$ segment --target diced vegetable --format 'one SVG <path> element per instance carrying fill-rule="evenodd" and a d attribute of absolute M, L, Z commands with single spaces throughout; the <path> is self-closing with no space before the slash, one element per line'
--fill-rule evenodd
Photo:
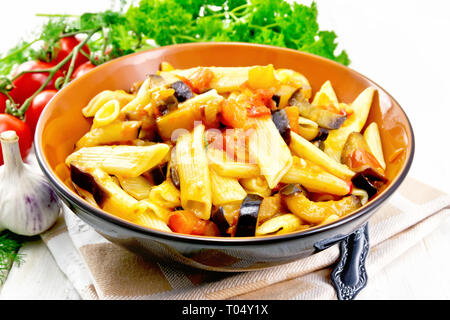
<path fill-rule="evenodd" d="M 319 126 L 328 129 L 338 129 L 343 123 L 346 119 L 346 116 L 341 114 L 335 113 L 330 111 L 311 104 L 303 97 L 302 93 L 298 90 L 292 97 L 289 101 L 289 105 L 293 106 L 297 106 L 299 109 L 300 115 L 313 121 L 318 122 Z"/>
<path fill-rule="evenodd" d="M 272 120 L 283 138 L 285 141 L 287 145 L 289 145 L 291 140 L 290 136 L 291 128 L 289 119 L 287 113 L 285 109 L 275 111 L 272 115 Z"/>
<path fill-rule="evenodd" d="M 240 209 L 238 223 L 237 221 L 235 236 L 238 237 L 243 237 L 254 236 L 255 234 L 258 217 L 259 212 L 263 197 L 253 194 L 249 194 L 244 200 L 242 204 Z"/>

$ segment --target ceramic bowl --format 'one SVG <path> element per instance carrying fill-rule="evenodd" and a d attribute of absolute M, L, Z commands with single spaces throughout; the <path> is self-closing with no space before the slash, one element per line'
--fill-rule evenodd
<path fill-rule="evenodd" d="M 411 165 L 414 152 L 414 136 L 408 117 L 392 96 L 377 84 L 354 70 L 324 58 L 290 49 L 261 45 L 241 43 L 195 43 L 162 47 L 122 57 L 99 66 L 73 82 L 59 92 L 46 107 L 37 126 L 35 145 L 38 163 L 59 196 L 77 216 L 109 240 L 146 258 L 166 261 L 174 265 L 217 271 L 244 271 L 260 269 L 282 264 L 317 253 L 320 243 L 352 233 L 365 223 L 395 191 L 403 181 Z M 376 87 L 376 91 L 368 122 L 376 121 L 379 127 L 387 166 L 386 174 L 390 182 L 377 196 L 364 206 L 334 223 L 288 234 L 262 237 L 230 238 L 195 236 L 156 231 L 131 223 L 90 205 L 76 193 L 70 184 L 66 184 L 67 171 L 61 169 L 63 161 L 74 149 L 75 142 L 89 130 L 90 122 L 82 116 L 81 110 L 89 100 L 102 90 L 128 89 L 134 83 L 157 71 L 162 61 L 167 61 L 177 68 L 187 68 L 197 66 L 245 66 L 273 64 L 275 68 L 288 68 L 301 72 L 309 79 L 314 94 L 326 80 L 330 80 L 340 100 L 349 104 L 362 91 L 369 86 Z"/>

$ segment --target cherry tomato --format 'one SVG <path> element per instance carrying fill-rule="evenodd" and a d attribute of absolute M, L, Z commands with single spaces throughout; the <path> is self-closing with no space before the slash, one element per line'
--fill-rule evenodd
<path fill-rule="evenodd" d="M 95 68 L 96 66 L 89 61 L 86 62 L 82 64 L 73 72 L 72 77 L 74 79 L 78 78 L 85 74 L 89 71 Z"/>
<path fill-rule="evenodd" d="M 6 131 L 12 130 L 15 131 L 19 138 L 19 145 L 22 158 L 24 159 L 28 154 L 33 142 L 31 131 L 29 127 L 26 123 L 15 117 L 11 115 L 7 114 L 0 114 L 0 133 Z M 3 165 L 3 157 L 1 147 L 0 150 L 0 165 Z"/>
<path fill-rule="evenodd" d="M 43 84 L 47 80 L 49 73 L 47 72 L 39 73 L 26 73 L 22 75 L 18 78 L 13 81 L 14 88 L 10 92 L 10 94 L 16 103 L 20 105 L 28 98 L 34 94 Z M 32 70 L 48 69 L 53 67 L 52 64 L 40 61 L 28 61 L 19 66 L 19 67 L 15 74 L 18 74 L 23 71 Z M 60 69 L 53 77 L 45 89 L 55 89 L 55 80 L 59 77 L 64 76 Z"/>
<path fill-rule="evenodd" d="M 26 114 L 25 121 L 29 126 L 32 133 L 34 136 L 35 129 L 41 113 L 47 104 L 53 97 L 57 92 L 57 90 L 44 90 L 37 95 L 32 101 L 30 107 L 27 109 Z"/>
<path fill-rule="evenodd" d="M 57 49 L 56 57 L 52 63 L 57 64 L 66 58 L 72 51 L 80 42 L 74 35 L 69 37 L 64 37 L 59 40 L 59 45 Z M 90 60 L 79 51 L 75 61 L 74 68 L 75 69 L 81 65 Z M 88 55 L 90 55 L 90 51 L 88 46 L 84 44 L 82 51 Z M 71 61 L 70 60 L 61 68 L 65 71 L 69 70 L 68 69 Z"/>

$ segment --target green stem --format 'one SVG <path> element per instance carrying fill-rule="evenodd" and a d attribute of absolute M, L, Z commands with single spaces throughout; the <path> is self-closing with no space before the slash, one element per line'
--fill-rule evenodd
<path fill-rule="evenodd" d="M 32 41 L 33 42 L 28 43 L 20 48 L 12 52 L 6 56 L 1 58 L 0 61 L 1 62 L 11 57 L 12 56 L 17 54 L 23 51 L 28 48 L 35 43 L 40 40 L 42 40 L 39 38 Z"/>
<path fill-rule="evenodd" d="M 67 85 L 70 80 L 72 74 L 74 69 L 75 62 L 79 52 L 83 47 L 95 33 L 102 29 L 101 28 L 97 28 L 89 33 L 89 35 L 74 48 L 71 53 L 72 54 L 72 58 L 66 77 L 63 84 L 63 87 Z"/>
<path fill-rule="evenodd" d="M 58 17 L 64 18 L 65 17 L 72 17 L 76 18 L 80 17 L 80 15 L 66 14 L 52 14 L 38 13 L 34 15 L 38 17 L 45 17 L 49 18 Z"/>
<path fill-rule="evenodd" d="M 18 117 L 22 118 L 25 114 L 35 96 L 44 90 L 53 78 L 56 73 L 71 59 L 71 63 L 63 85 L 64 87 L 68 83 L 71 77 L 73 71 L 76 58 L 77 54 L 81 49 L 94 34 L 100 30 L 100 27 L 91 31 L 87 37 L 74 48 L 70 54 L 66 56 L 63 60 L 53 67 L 45 72 L 50 72 L 46 80 L 37 91 L 35 91 L 33 95 L 27 98 L 20 108 L 12 114 Z"/>

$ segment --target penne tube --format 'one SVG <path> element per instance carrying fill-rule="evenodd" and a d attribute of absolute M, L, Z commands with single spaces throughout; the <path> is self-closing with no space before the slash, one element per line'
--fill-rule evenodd
<path fill-rule="evenodd" d="M 219 93 L 223 93 L 227 92 L 238 91 L 242 85 L 248 81 L 248 72 L 253 67 L 207 67 L 214 75 L 211 81 L 210 85 L 211 89 L 215 89 Z M 195 68 L 186 69 L 182 70 L 178 69 L 167 72 L 160 72 L 161 76 L 165 77 L 169 76 L 166 74 L 180 76 L 183 78 L 189 79 L 191 75 L 195 74 L 197 70 L 202 67 L 197 67 Z"/>
<path fill-rule="evenodd" d="M 71 163 L 87 168 L 100 168 L 109 174 L 124 177 L 137 177 L 159 164 L 166 156 L 170 149 L 168 145 L 160 143 L 150 146 L 103 146 L 83 148 L 73 153 L 66 158 L 66 165 L 70 167 Z"/>
<path fill-rule="evenodd" d="M 186 210 L 192 210 L 199 218 L 207 220 L 210 217 L 212 204 L 211 185 L 208 162 L 204 145 L 204 136 L 205 126 L 199 125 L 194 128 L 193 133 L 185 133 L 178 138 L 176 146 L 176 157 L 177 169 L 180 181 L 180 195 L 182 207 Z"/>
<path fill-rule="evenodd" d="M 118 101 L 116 100 L 110 100 L 101 107 L 96 113 L 94 117 L 93 124 L 92 128 L 102 127 L 107 125 L 111 123 L 117 119 L 119 115 L 120 111 L 120 106 Z"/>
<path fill-rule="evenodd" d="M 278 216 L 277 216 L 268 220 L 261 224 L 262 225 L 257 226 L 255 234 L 257 236 L 273 234 L 283 234 L 295 231 L 301 226 L 301 221 L 298 217 L 293 214 L 283 214 Z"/>
<path fill-rule="evenodd" d="M 189 131 L 193 129 L 196 121 L 213 122 L 220 110 L 220 105 L 224 99 L 223 97 L 218 94 L 214 89 L 207 92 L 196 96 L 187 100 L 179 105 L 178 109 L 168 114 L 157 119 L 157 126 L 159 134 L 164 140 L 170 140 L 175 141 L 176 137 L 177 129 L 182 129 L 181 132 Z M 205 110 L 208 110 L 207 114 L 209 118 L 204 118 Z"/>
<path fill-rule="evenodd" d="M 101 92 L 91 99 L 86 107 L 82 109 L 82 114 L 86 117 L 94 117 L 97 112 L 103 105 L 109 101 L 114 100 L 118 101 L 120 108 L 127 104 L 135 98 L 135 95 L 130 94 L 122 90 L 110 91 L 112 90 L 106 90 Z"/>
<path fill-rule="evenodd" d="M 139 131 L 141 127 L 141 121 L 127 121 L 119 122 L 115 122 L 103 127 L 93 128 L 77 141 L 76 145 L 76 149 L 79 149 L 83 147 L 92 147 L 104 144 L 116 143 L 120 143 L 132 141 L 138 138 Z"/>
<path fill-rule="evenodd" d="M 361 205 L 365 205 L 368 201 L 369 197 L 367 191 L 354 187 L 353 186 L 351 194 L 359 198 L 361 203 Z"/>
<path fill-rule="evenodd" d="M 377 123 L 373 122 L 365 129 L 365 130 L 363 135 L 371 152 L 375 157 L 384 170 L 385 168 L 386 170 L 386 163 L 385 163 L 383 151 L 382 146 L 381 139 Z"/>
<path fill-rule="evenodd" d="M 246 178 L 240 179 L 240 182 L 243 187 L 248 194 L 255 194 L 259 195 L 263 197 L 267 197 L 271 195 L 271 189 L 268 184 L 266 180 L 263 176 L 258 176 L 260 177 L 252 178 Z"/>
<path fill-rule="evenodd" d="M 321 167 L 310 161 L 299 158 L 294 156 L 293 164 L 290 170 L 285 174 L 281 180 L 282 183 L 291 184 L 298 183 L 305 187 L 308 191 L 315 192 L 328 193 L 341 196 L 346 195 L 351 191 L 350 183 L 335 176 L 326 171 Z"/>
<path fill-rule="evenodd" d="M 157 186 L 153 186 L 150 192 L 148 197 L 150 201 L 157 204 L 162 207 L 167 208 L 175 208 L 181 206 L 180 192 L 174 185 L 171 180 L 167 179 L 161 184 Z"/>
<path fill-rule="evenodd" d="M 321 106 L 329 106 L 330 104 L 337 108 L 338 108 L 339 104 L 337 97 L 330 81 L 328 80 L 327 80 L 316 94 L 313 100 L 312 105 Z"/>
<path fill-rule="evenodd" d="M 125 177 L 117 176 L 120 186 L 129 194 L 138 200 L 142 200 L 148 198 L 150 191 L 152 187 L 151 183 L 145 178 L 143 176 L 131 177 Z"/>
<path fill-rule="evenodd" d="M 343 164 L 339 163 L 334 160 L 321 150 L 313 144 L 302 137 L 291 131 L 291 140 L 290 147 L 294 154 L 302 158 L 310 161 L 322 167 L 329 172 L 334 175 L 342 179 L 347 180 L 351 179 L 355 173 Z"/>
<path fill-rule="evenodd" d="M 256 161 L 261 171 L 261 173 L 266 179 L 270 188 L 273 189 L 279 182 L 292 165 L 292 157 L 289 149 L 270 117 L 265 119 L 255 119 L 253 123 L 254 125 L 254 131 L 250 134 L 249 145 L 249 150 L 251 155 Z"/>
<path fill-rule="evenodd" d="M 289 94 L 288 100 L 296 90 L 300 88 L 303 95 L 308 100 L 311 96 L 311 87 L 309 82 L 307 78 L 302 74 L 296 71 L 289 69 L 275 69 L 275 75 L 282 85 L 286 85 L 295 89 Z M 279 107 L 283 107 L 281 104 L 281 98 Z M 283 92 L 287 92 L 282 89 Z M 287 100 L 286 103 L 287 105 Z"/>
<path fill-rule="evenodd" d="M 168 224 L 169 219 L 172 212 L 173 211 L 169 209 L 159 205 L 148 199 L 145 199 L 138 202 L 139 212 L 144 212 L 149 211 L 153 213 L 156 218 L 160 220 L 166 224 Z"/>
<path fill-rule="evenodd" d="M 218 206 L 230 203 L 239 202 L 245 198 L 247 194 L 236 178 L 224 177 L 216 173 L 214 169 L 210 169 L 212 200 L 213 205 Z"/>
<path fill-rule="evenodd" d="M 369 87 L 359 94 L 359 96 L 355 99 L 351 105 L 353 111 L 344 122 L 339 129 L 333 130 L 330 131 L 328 137 L 324 142 L 324 152 L 335 161 L 340 162 L 343 147 L 349 135 L 353 132 L 360 132 L 365 124 L 372 104 L 375 88 Z"/>
<path fill-rule="evenodd" d="M 136 221 L 136 215 L 139 210 L 137 204 L 139 202 L 123 190 L 119 185 L 115 183 L 111 176 L 101 169 L 96 167 L 90 168 L 80 166 L 77 168 L 83 168 L 83 173 L 91 176 L 95 184 L 95 188 L 99 191 L 96 193 L 102 195 L 96 199 L 98 206 L 104 210 L 113 214 L 123 219 L 134 222 Z"/>
<path fill-rule="evenodd" d="M 303 117 L 299 117 L 299 122 L 298 120 L 299 125 L 298 129 L 299 131 L 298 133 L 307 140 L 310 141 L 317 137 L 317 136 L 319 132 L 319 127 L 317 123 L 309 119 Z"/>
<path fill-rule="evenodd" d="M 210 147 L 207 152 L 209 163 L 210 168 L 217 172 L 220 175 L 224 177 L 237 178 L 253 178 L 257 177 L 261 175 L 258 165 L 251 163 L 244 162 L 231 160 L 226 153 L 220 150 Z"/>
<path fill-rule="evenodd" d="M 132 100 L 124 106 L 122 107 L 121 112 L 126 113 L 126 112 L 140 110 L 147 106 L 151 101 L 151 85 L 152 81 L 151 77 L 148 77 L 142 84 L 133 100 Z"/>

